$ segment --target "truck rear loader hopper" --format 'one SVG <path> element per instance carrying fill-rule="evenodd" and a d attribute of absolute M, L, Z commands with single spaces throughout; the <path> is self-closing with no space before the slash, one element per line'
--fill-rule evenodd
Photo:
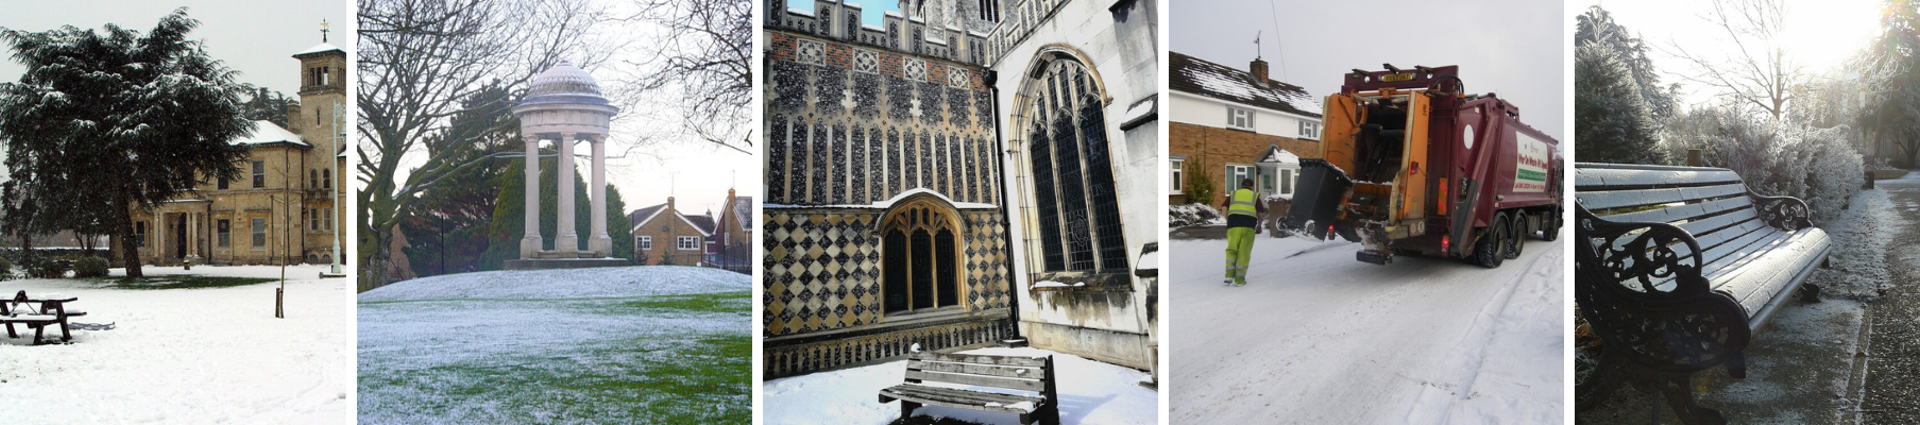
<path fill-rule="evenodd" d="M 1324 241 L 1333 235 L 1362 244 L 1357 260 L 1388 265 L 1397 254 L 1421 253 L 1468 259 L 1490 269 L 1519 254 L 1528 235 L 1551 241 L 1558 233 L 1563 167 L 1557 141 L 1520 122 L 1518 108 L 1491 93 L 1468 96 L 1454 66 L 1402 70 L 1387 64 L 1385 72 L 1356 70 L 1346 75 L 1341 91 L 1326 98 L 1319 155 L 1302 155 L 1300 176 L 1286 223 Z"/>

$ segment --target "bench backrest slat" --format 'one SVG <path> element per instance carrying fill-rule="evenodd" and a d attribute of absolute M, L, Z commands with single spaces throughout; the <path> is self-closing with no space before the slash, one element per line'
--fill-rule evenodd
<path fill-rule="evenodd" d="M 924 382 L 939 382 L 1038 392 L 1045 391 L 1043 382 L 1033 379 L 1011 378 L 996 376 L 937 372 L 922 370 L 915 370 L 910 367 L 906 373 L 906 379 Z"/>
<path fill-rule="evenodd" d="M 1015 357 L 933 353 L 923 352 L 912 354 L 909 359 L 905 378 L 910 381 L 927 382 L 938 382 L 1040 392 L 1047 392 L 1046 380 L 1052 379 L 1046 358 Z"/>
<path fill-rule="evenodd" d="M 1682 202 L 1712 200 L 1735 196 L 1745 196 L 1746 188 L 1741 183 L 1706 186 L 1668 188 L 1586 191 L 1579 191 L 1578 196 L 1579 203 L 1597 214 L 1610 209 L 1658 205 Z"/>
<path fill-rule="evenodd" d="M 1613 164 L 1578 163 L 1575 169 L 1575 185 L 1577 190 L 1586 191 L 1590 187 L 1608 187 L 1624 189 L 1673 187 L 1723 184 L 1743 182 L 1737 174 L 1729 169 L 1662 166 L 1644 166 Z"/>

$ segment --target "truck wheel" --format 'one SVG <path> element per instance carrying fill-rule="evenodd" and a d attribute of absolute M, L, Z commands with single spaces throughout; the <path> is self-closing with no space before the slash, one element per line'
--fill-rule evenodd
<path fill-rule="evenodd" d="M 1506 244 L 1504 255 L 1505 259 L 1517 259 L 1524 250 L 1524 244 L 1528 236 L 1526 221 L 1526 217 L 1524 213 L 1516 211 L 1510 221 L 1509 234 L 1507 235 Z"/>
<path fill-rule="evenodd" d="M 1542 226 L 1540 238 L 1545 241 L 1553 241 L 1557 239 L 1560 226 L 1560 219 L 1558 214 L 1549 214 L 1542 216 Z"/>
<path fill-rule="evenodd" d="M 1475 263 L 1485 268 L 1497 268 L 1503 263 L 1505 256 L 1503 250 L 1509 224 L 1504 213 L 1497 213 L 1491 222 L 1491 226 L 1475 245 L 1472 257 Z"/>

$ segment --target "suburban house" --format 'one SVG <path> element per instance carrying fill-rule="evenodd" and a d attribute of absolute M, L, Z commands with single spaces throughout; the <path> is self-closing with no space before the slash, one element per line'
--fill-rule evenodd
<path fill-rule="evenodd" d="M 1170 52 L 1170 126 L 1169 130 L 1170 204 L 1206 203 L 1219 206 L 1242 179 L 1255 179 L 1257 191 L 1267 197 L 1290 197 L 1299 171 L 1299 157 L 1317 157 L 1321 122 L 1320 103 L 1301 87 L 1268 78 L 1268 63 L 1256 57 L 1245 71 L 1176 52 Z M 1198 177 L 1210 180 L 1214 189 L 1212 199 L 1191 199 L 1185 191 L 1188 181 Z"/>

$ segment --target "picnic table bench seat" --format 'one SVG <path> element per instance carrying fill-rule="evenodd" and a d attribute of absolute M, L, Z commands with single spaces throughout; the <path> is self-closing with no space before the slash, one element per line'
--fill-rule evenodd
<path fill-rule="evenodd" d="M 884 403 L 900 400 L 902 408 L 901 418 L 909 418 L 920 405 L 930 405 L 1017 414 L 1021 424 L 1038 423 L 1052 425 L 1059 424 L 1058 402 L 1052 356 L 1035 357 L 951 354 L 920 352 L 910 354 L 904 384 L 879 390 L 879 402 Z"/>
<path fill-rule="evenodd" d="M 0 324 L 5 326 L 9 338 L 18 338 L 19 335 L 13 325 L 20 324 L 34 330 L 34 344 L 42 343 L 46 326 L 59 325 L 63 342 L 72 340 L 68 318 L 86 316 L 87 312 L 67 309 L 64 304 L 78 299 L 61 294 L 45 293 L 30 297 L 23 291 L 19 291 L 13 299 L 0 301 Z"/>
<path fill-rule="evenodd" d="M 1811 226 L 1807 204 L 1797 198 L 1761 195 L 1751 191 L 1731 169 L 1582 163 L 1575 166 L 1577 210 L 1576 297 L 1579 313 L 1604 344 L 1598 367 L 1577 387 L 1577 407 L 1592 408 L 1625 382 L 1647 391 L 1659 391 L 1683 422 L 1690 424 L 1720 424 L 1726 421 L 1720 412 L 1693 404 L 1691 374 L 1723 365 L 1731 377 L 1745 378 L 1745 350 L 1753 336 L 1795 292 L 1816 303 L 1818 288 L 1805 283 L 1815 269 L 1825 265 L 1833 243 L 1825 232 Z"/>

